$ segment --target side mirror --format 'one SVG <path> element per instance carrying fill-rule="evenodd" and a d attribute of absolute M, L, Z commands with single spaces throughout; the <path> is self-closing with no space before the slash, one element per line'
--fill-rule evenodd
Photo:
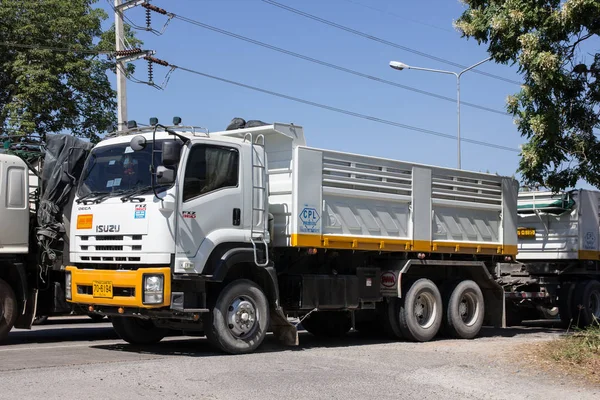
<path fill-rule="evenodd" d="M 163 166 L 159 166 L 157 167 L 156 176 L 156 180 L 157 184 L 161 185 L 164 184 L 171 184 L 175 182 L 176 175 L 176 171 L 167 167 Z"/>
<path fill-rule="evenodd" d="M 174 141 L 169 140 L 162 143 L 162 164 L 165 166 L 173 166 L 180 161 L 181 150 L 182 144 L 178 141 Z"/>

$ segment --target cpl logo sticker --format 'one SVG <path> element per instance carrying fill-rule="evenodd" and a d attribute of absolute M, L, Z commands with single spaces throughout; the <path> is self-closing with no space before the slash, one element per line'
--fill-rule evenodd
<path fill-rule="evenodd" d="M 394 273 L 389 271 L 384 273 L 381 276 L 381 285 L 387 288 L 391 288 L 395 286 L 396 282 L 396 277 Z"/>
<path fill-rule="evenodd" d="M 320 219 L 320 216 L 316 208 L 312 207 L 305 207 L 301 212 L 299 216 L 301 222 L 303 226 L 299 227 L 302 232 L 318 232 L 317 225 Z"/>
<path fill-rule="evenodd" d="M 586 250 L 596 250 L 596 235 L 592 232 L 590 231 L 585 234 L 584 241 L 584 245 Z"/>

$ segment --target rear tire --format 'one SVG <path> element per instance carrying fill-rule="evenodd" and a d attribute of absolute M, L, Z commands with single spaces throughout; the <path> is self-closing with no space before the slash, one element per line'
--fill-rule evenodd
<path fill-rule="evenodd" d="M 269 327 L 269 307 L 267 298 L 260 287 L 250 280 L 241 279 L 232 282 L 220 292 L 211 312 L 205 315 L 204 326 L 207 338 L 212 345 L 229 354 L 245 354 L 250 353 L 257 349 L 263 341 Z"/>
<path fill-rule="evenodd" d="M 351 317 L 349 312 L 329 311 L 323 311 L 319 312 L 314 312 L 302 321 L 302 325 L 308 332 L 317 337 L 328 338 L 340 337 L 343 336 L 349 332 L 351 328 Z"/>
<path fill-rule="evenodd" d="M 443 305 L 440 292 L 436 285 L 429 279 L 422 278 L 413 283 L 401 303 L 398 315 L 399 327 L 402 334 L 406 339 L 412 341 L 425 342 L 431 340 L 438 332 L 442 323 Z"/>
<path fill-rule="evenodd" d="M 0 341 L 5 340 L 11 329 L 12 329 L 17 318 L 17 308 L 18 306 L 17 299 L 13 290 L 4 280 L 0 279 Z"/>
<path fill-rule="evenodd" d="M 456 285 L 444 303 L 445 310 L 444 317 L 445 332 L 452 337 L 464 339 L 472 339 L 478 334 L 483 324 L 485 310 L 483 294 L 479 286 L 473 280 L 464 280 Z"/>
<path fill-rule="evenodd" d="M 121 339 L 131 344 L 138 345 L 145 345 L 158 343 L 167 335 L 168 331 L 167 329 L 157 327 L 152 321 L 131 317 L 113 317 L 112 320 L 113 327 Z"/>
<path fill-rule="evenodd" d="M 569 283 L 562 283 L 559 293 L 558 305 L 559 309 L 559 316 L 562 324 L 565 328 L 569 328 L 573 322 L 573 314 L 574 310 L 573 299 L 573 293 L 576 285 Z"/>
<path fill-rule="evenodd" d="M 574 320 L 580 328 L 586 327 L 592 324 L 596 321 L 600 322 L 600 282 L 594 280 L 590 280 L 579 283 L 574 294 L 575 303 L 574 301 L 575 311 Z"/>

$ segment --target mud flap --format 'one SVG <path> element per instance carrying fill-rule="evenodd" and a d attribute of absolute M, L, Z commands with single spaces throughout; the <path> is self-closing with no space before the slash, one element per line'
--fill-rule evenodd
<path fill-rule="evenodd" d="M 485 305 L 485 309 L 484 324 L 490 326 L 497 328 L 506 328 L 505 317 L 505 306 L 504 291 L 502 287 L 494 287 L 492 288 L 481 288 L 483 293 Z"/>
<path fill-rule="evenodd" d="M 27 298 L 24 310 L 18 317 L 15 323 L 14 327 L 21 329 L 31 329 L 32 324 L 35 317 L 37 306 L 38 289 L 33 289 Z"/>
<path fill-rule="evenodd" d="M 290 323 L 280 307 L 278 307 L 275 309 L 271 307 L 270 316 L 270 329 L 273 333 L 276 338 L 285 345 L 290 346 L 295 346 L 299 345 L 299 341 L 297 329 L 294 325 Z"/>

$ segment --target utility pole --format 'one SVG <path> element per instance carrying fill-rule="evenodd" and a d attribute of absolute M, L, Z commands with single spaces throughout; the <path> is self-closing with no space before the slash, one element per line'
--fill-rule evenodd
<path fill-rule="evenodd" d="M 117 96 L 117 108 L 118 130 L 124 130 L 127 126 L 127 100 L 126 85 L 125 64 L 117 56 L 116 61 Z M 116 47 L 117 52 L 125 50 L 124 41 L 125 34 L 124 36 L 123 12 L 121 8 L 122 0 L 114 0 L 115 10 L 115 25 Z"/>

